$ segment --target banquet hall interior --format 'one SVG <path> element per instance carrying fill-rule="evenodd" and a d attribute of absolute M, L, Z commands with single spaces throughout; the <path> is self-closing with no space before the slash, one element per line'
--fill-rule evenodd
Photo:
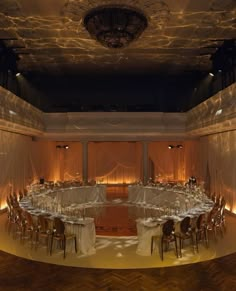
<path fill-rule="evenodd" d="M 236 282 L 236 65 L 236 0 L 178 0 L 120 0 L 0 0 L 0 255 L 0 290 L 230 290 L 235 290 Z"/>

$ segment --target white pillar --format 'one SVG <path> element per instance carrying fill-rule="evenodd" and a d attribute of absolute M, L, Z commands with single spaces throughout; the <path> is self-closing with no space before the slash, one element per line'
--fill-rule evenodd
<path fill-rule="evenodd" d="M 83 161 L 82 166 L 82 175 L 84 183 L 87 184 L 88 180 L 88 143 L 87 141 L 83 141 L 82 144 L 82 163 Z"/>
<path fill-rule="evenodd" d="M 143 141 L 142 143 L 143 147 L 143 181 L 144 185 L 146 185 L 148 181 L 148 154 L 148 143 L 147 141 Z"/>

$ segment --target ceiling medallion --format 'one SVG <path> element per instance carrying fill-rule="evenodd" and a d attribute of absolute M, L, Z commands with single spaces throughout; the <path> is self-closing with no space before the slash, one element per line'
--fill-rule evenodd
<path fill-rule="evenodd" d="M 147 18 L 140 12 L 133 8 L 122 6 L 102 6 L 91 10 L 87 14 L 84 19 L 84 24 L 90 35 L 94 38 L 104 46 L 108 48 L 122 48 L 128 46 L 131 42 L 135 40 L 140 36 L 147 26 Z"/>

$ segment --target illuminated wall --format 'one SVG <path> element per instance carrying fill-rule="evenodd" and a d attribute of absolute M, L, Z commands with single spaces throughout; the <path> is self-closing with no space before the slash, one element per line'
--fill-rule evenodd
<path fill-rule="evenodd" d="M 60 145 L 68 145 L 68 149 L 63 148 L 65 147 L 60 148 L 56 147 L 56 164 L 55 171 L 57 176 L 57 180 L 70 180 L 77 179 L 82 180 L 82 144 L 79 142 L 58 142 L 55 144 Z"/>
<path fill-rule="evenodd" d="M 0 209 L 5 207 L 6 196 L 12 191 L 17 191 L 22 190 L 30 183 L 34 181 L 38 181 L 41 176 L 48 180 L 55 180 L 53 167 L 54 169 L 56 154 L 54 142 L 40 141 L 33 141 L 32 138 L 23 135 L 0 130 L 0 163 L 1 167 L 0 176 Z"/>
<path fill-rule="evenodd" d="M 170 181 L 185 181 L 192 175 L 198 178 L 199 174 L 199 155 L 198 157 L 199 149 L 199 140 L 194 140 L 192 141 L 165 141 L 153 142 L 149 144 L 149 159 L 153 162 L 154 166 L 154 179 L 156 180 L 165 182 Z M 174 146 L 182 144 L 183 148 L 179 148 L 175 147 L 171 149 L 168 148 L 169 144 Z"/>
<path fill-rule="evenodd" d="M 94 179 L 99 182 L 113 184 L 133 183 L 141 178 L 142 148 L 142 144 L 138 142 L 90 142 L 88 150 L 88 175 L 89 179 Z"/>
<path fill-rule="evenodd" d="M 236 130 L 224 132 L 203 137 L 200 140 L 200 154 L 201 164 L 200 173 L 202 176 L 202 180 L 206 182 L 206 187 L 210 193 L 214 193 L 218 195 L 222 195 L 225 197 L 227 204 L 227 208 L 236 213 Z"/>

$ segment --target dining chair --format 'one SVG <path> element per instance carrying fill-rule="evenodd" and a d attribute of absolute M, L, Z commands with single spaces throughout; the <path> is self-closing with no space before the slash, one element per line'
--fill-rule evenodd
<path fill-rule="evenodd" d="M 38 223 L 37 240 L 38 245 L 43 238 L 45 242 L 47 247 L 47 253 L 48 253 L 50 249 L 50 245 L 49 245 L 51 242 L 50 238 L 51 238 L 53 231 L 54 230 L 50 229 L 47 217 L 44 215 L 42 214 L 38 216 Z M 36 243 L 36 247 L 37 249 L 37 245 Z"/>
<path fill-rule="evenodd" d="M 180 231 L 176 233 L 176 237 L 179 238 L 179 253 L 180 257 L 182 257 L 182 253 L 183 243 L 185 240 L 189 240 L 189 238 L 192 244 L 193 250 L 193 251 L 195 250 L 195 246 L 196 246 L 194 238 L 193 231 L 191 225 L 191 218 L 188 216 L 186 216 L 180 223 Z"/>
<path fill-rule="evenodd" d="M 163 224 L 162 228 L 162 232 L 161 236 L 156 235 L 151 237 L 151 253 L 152 255 L 153 251 L 154 240 L 156 240 L 160 238 L 160 256 L 162 261 L 164 258 L 164 245 L 166 250 L 166 252 L 169 248 L 169 244 L 172 242 L 174 242 L 175 246 L 176 256 L 178 259 L 179 255 L 178 256 L 177 238 L 175 232 L 175 225 L 174 220 L 170 219 Z"/>
<path fill-rule="evenodd" d="M 195 233 L 195 237 L 197 253 L 199 250 L 198 246 L 200 241 L 204 241 L 205 244 L 208 249 L 209 244 L 208 239 L 207 226 L 206 217 L 204 213 L 203 213 L 199 215 L 196 222 Z"/>
<path fill-rule="evenodd" d="M 76 235 L 74 234 L 66 234 L 65 231 L 65 226 L 63 222 L 60 218 L 56 217 L 54 219 L 54 229 L 52 233 L 51 240 L 50 251 L 50 255 L 52 255 L 53 241 L 55 240 L 60 243 L 63 248 L 64 253 L 64 257 L 65 259 L 66 249 L 66 244 L 67 240 L 74 240 L 75 251 L 77 254 L 77 246 Z"/>

